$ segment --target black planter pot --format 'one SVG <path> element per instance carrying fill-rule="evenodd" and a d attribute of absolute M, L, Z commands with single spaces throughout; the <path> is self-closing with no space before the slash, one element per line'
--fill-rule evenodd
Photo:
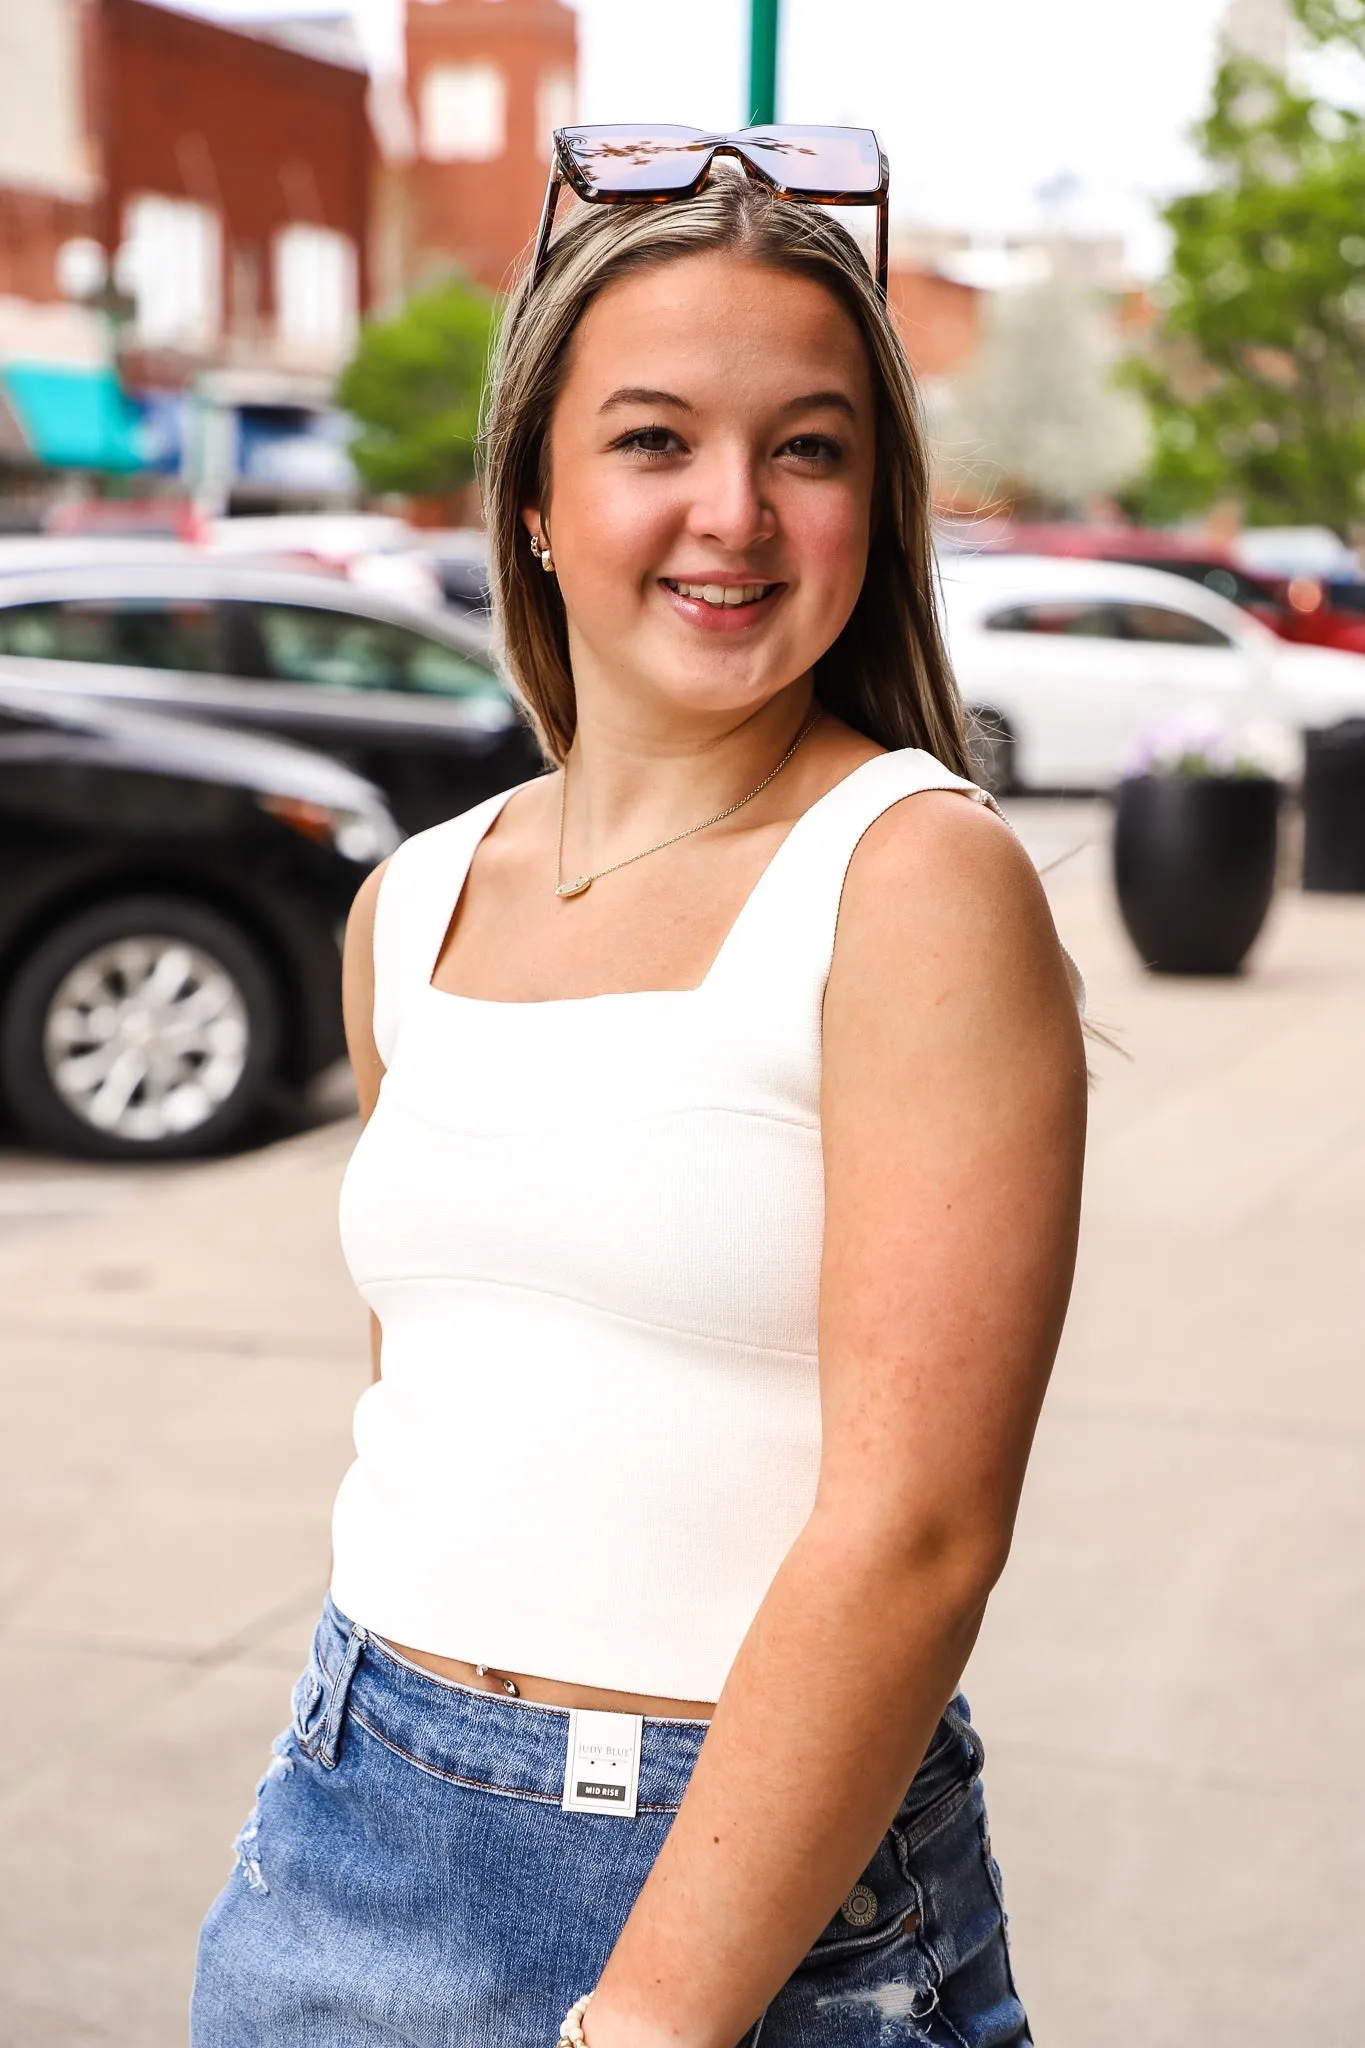
<path fill-rule="evenodd" d="M 1259 933 L 1271 901 L 1275 883 L 1280 785 L 1267 777 L 1135 776 L 1119 784 L 1114 848 L 1115 878 L 1120 909 L 1127 931 L 1144 962 L 1158 972 L 1214 975 L 1235 973 Z"/>
<path fill-rule="evenodd" d="M 1356 718 L 1327 729 L 1306 733 L 1303 790 L 1304 839 L 1302 885 L 1306 891 L 1365 892 L 1365 719 Z"/>

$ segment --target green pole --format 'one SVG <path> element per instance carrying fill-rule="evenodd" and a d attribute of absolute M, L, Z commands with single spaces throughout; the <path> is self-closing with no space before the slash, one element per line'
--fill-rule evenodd
<path fill-rule="evenodd" d="M 776 75 L 777 71 L 779 0 L 751 0 L 750 84 L 749 91 L 750 125 L 761 126 L 772 124 L 776 118 Z"/>

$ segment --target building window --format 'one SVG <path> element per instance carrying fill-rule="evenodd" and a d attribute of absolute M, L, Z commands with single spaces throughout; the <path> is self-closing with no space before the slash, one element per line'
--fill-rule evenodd
<path fill-rule="evenodd" d="M 135 297 L 137 339 L 145 346 L 205 347 L 217 339 L 221 324 L 221 226 L 217 213 L 195 202 L 144 193 L 130 200 L 124 214 L 124 241 L 117 260 L 117 281 Z"/>
<path fill-rule="evenodd" d="M 421 82 L 420 99 L 421 142 L 423 155 L 434 161 L 491 161 L 503 155 L 506 144 L 507 87 L 503 73 L 494 65 L 481 63 L 463 66 L 436 66 L 427 71 Z"/>
<path fill-rule="evenodd" d="M 274 239 L 274 287 L 277 338 L 283 344 L 305 350 L 335 354 L 348 350 L 355 338 L 357 313 L 357 268 L 355 246 L 348 237 L 334 230 L 296 223 L 280 232 Z"/>
<path fill-rule="evenodd" d="M 565 69 L 556 69 L 542 73 L 538 81 L 536 99 L 536 134 L 539 154 L 546 162 L 550 161 L 554 130 L 572 125 L 576 116 L 576 85 L 573 71 Z"/>

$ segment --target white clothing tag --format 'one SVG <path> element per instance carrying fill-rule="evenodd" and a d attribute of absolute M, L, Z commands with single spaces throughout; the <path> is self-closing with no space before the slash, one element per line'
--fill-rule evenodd
<path fill-rule="evenodd" d="M 568 1743 L 562 1809 L 573 1812 L 609 1813 L 628 1818 L 636 1817 L 640 1756 L 643 1722 L 641 1716 L 603 1711 L 570 1709 L 568 1719 Z"/>

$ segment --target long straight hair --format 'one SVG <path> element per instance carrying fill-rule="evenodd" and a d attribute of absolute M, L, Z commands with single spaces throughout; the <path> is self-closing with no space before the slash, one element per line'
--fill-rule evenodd
<path fill-rule="evenodd" d="M 680 203 L 579 207 L 556 237 L 535 292 L 524 275 L 507 306 L 496 351 L 481 452 L 494 608 L 504 661 L 552 762 L 563 762 L 575 735 L 576 707 L 564 604 L 555 576 L 544 574 L 530 552 L 522 515 L 525 505 L 549 501 L 549 429 L 574 334 L 595 297 L 615 281 L 651 266 L 710 251 L 725 251 L 817 282 L 832 294 L 855 322 L 866 348 L 876 404 L 876 477 L 868 561 L 862 590 L 844 629 L 815 665 L 815 694 L 822 707 L 885 748 L 923 747 L 956 773 L 971 774 L 963 712 L 939 621 L 930 528 L 928 458 L 914 376 L 857 243 L 826 209 L 779 199 L 722 161 L 698 196 Z"/>

